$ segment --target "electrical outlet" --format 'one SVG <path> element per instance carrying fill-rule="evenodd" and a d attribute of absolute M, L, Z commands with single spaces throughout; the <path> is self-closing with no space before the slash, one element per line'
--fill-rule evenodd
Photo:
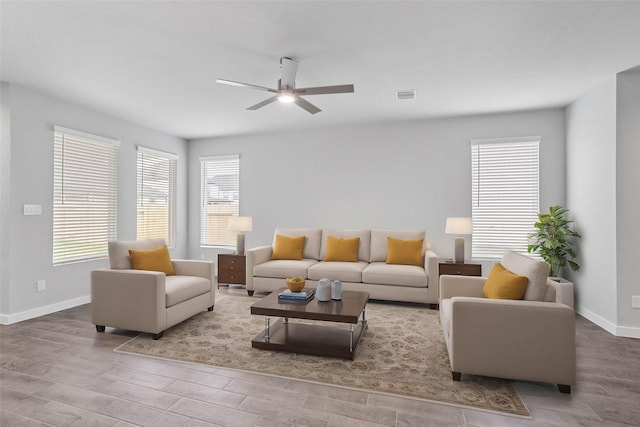
<path fill-rule="evenodd" d="M 44 280 L 38 280 L 36 284 L 37 284 L 37 292 L 41 292 L 46 290 L 46 281 Z"/>
<path fill-rule="evenodd" d="M 631 304 L 632 308 L 640 308 L 640 296 L 631 296 L 632 300 Z"/>

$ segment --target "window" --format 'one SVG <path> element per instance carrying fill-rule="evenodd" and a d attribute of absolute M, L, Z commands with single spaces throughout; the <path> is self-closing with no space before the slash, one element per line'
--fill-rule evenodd
<path fill-rule="evenodd" d="M 164 238 L 168 246 L 174 246 L 175 240 L 176 183 L 177 167 L 177 155 L 166 153 L 139 146 L 137 158 L 137 239 Z"/>
<path fill-rule="evenodd" d="M 57 265 L 72 262 L 102 258 L 108 255 L 108 241 L 117 238 L 117 183 L 118 141 L 111 140 L 55 126 L 54 131 L 54 182 L 53 205 L 53 264 Z"/>
<path fill-rule="evenodd" d="M 239 156 L 235 155 L 225 156 L 201 157 L 201 233 L 200 242 L 201 246 L 221 246 L 236 247 L 236 233 L 227 229 L 228 217 L 239 214 Z"/>
<path fill-rule="evenodd" d="M 539 147 L 540 137 L 514 138 L 471 141 L 472 179 L 472 212 L 473 224 L 472 257 L 477 258 L 501 259 L 505 251 L 511 250 L 522 253 L 527 253 L 528 234 L 532 233 L 539 209 Z"/>

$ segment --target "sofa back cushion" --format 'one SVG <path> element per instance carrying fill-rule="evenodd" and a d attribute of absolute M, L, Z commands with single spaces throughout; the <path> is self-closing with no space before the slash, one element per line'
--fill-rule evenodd
<path fill-rule="evenodd" d="M 110 269 L 133 269 L 129 254 L 129 250 L 147 250 L 159 248 L 166 244 L 164 238 L 151 239 L 130 241 L 109 241 L 108 246 Z"/>
<path fill-rule="evenodd" d="M 546 283 L 550 266 L 546 263 L 512 251 L 509 251 L 504 254 L 501 264 L 508 270 L 518 275 L 525 276 L 528 278 L 528 282 L 523 299 L 533 301 L 544 301 L 547 288 Z"/>
<path fill-rule="evenodd" d="M 295 237 L 303 235 L 306 237 L 303 250 L 303 258 L 308 259 L 313 259 L 317 260 L 321 259 L 320 254 L 321 230 L 312 228 L 276 228 L 274 235 L 274 239 L 272 247 L 275 247 L 275 236 L 279 235 L 291 237 Z"/>
<path fill-rule="evenodd" d="M 347 238 L 359 237 L 358 260 L 361 261 L 369 262 L 371 237 L 370 230 L 354 229 L 351 230 L 347 229 L 323 229 L 322 231 L 320 259 L 324 261 L 327 251 L 327 238 L 331 236 L 344 239 Z"/>
<path fill-rule="evenodd" d="M 425 231 L 414 231 L 392 230 L 372 230 L 371 235 L 370 262 L 386 262 L 388 253 L 388 237 L 391 237 L 395 239 L 408 240 L 423 239 L 422 257 L 424 255 L 425 249 L 429 247 L 426 241 L 426 235 Z"/>

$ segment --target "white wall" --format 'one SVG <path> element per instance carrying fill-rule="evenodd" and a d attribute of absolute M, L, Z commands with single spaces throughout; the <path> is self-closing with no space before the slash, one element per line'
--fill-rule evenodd
<path fill-rule="evenodd" d="M 435 251 L 442 257 L 453 257 L 453 237 L 444 234 L 446 216 L 471 216 L 470 139 L 483 138 L 541 135 L 541 209 L 565 202 L 565 143 L 564 111 L 560 109 L 454 118 L 389 124 L 371 124 L 310 131 L 200 139 L 189 141 L 189 257 L 215 259 L 216 251 L 199 248 L 200 156 L 240 153 L 241 171 L 241 215 L 253 216 L 254 230 L 246 234 L 247 248 L 270 243 L 276 226 L 419 229 L 425 229 Z"/>
<path fill-rule="evenodd" d="M 9 245 L 9 233 L 10 227 L 9 223 L 10 211 L 9 205 L 11 164 L 10 159 L 10 107 L 9 103 L 10 97 L 10 88 L 7 83 L 1 82 L 0 85 L 0 313 L 4 313 L 8 311 L 9 303 L 9 274 L 10 270 L 9 259 L 10 248 Z"/>
<path fill-rule="evenodd" d="M 2 222 L 3 245 L 9 244 L 9 254 L 2 252 L 2 308 L 0 322 L 5 323 L 17 321 L 88 301 L 90 292 L 90 270 L 109 265 L 106 260 L 71 264 L 52 267 L 53 126 L 57 125 L 121 141 L 119 150 L 118 207 L 118 239 L 136 239 L 136 144 L 178 154 L 178 162 L 177 245 L 172 251 L 172 256 L 181 257 L 186 255 L 187 241 L 186 224 L 187 198 L 186 141 L 82 108 L 15 85 L 3 85 L 3 126 L 7 116 L 10 123 L 10 141 L 6 143 L 3 129 L 3 154 L 10 150 L 10 194 L 8 206 L 9 223 Z M 23 204 L 42 204 L 42 216 L 23 216 Z M 36 280 L 46 280 L 47 288 L 46 292 L 36 292 Z M 8 90 L 9 108 L 5 112 L 4 95 Z M 10 266 L 9 274 L 5 270 L 6 265 Z M 2 211 L 6 209 L 4 197 Z M 8 235 L 8 244 L 4 239 Z"/>
<path fill-rule="evenodd" d="M 618 324 L 622 335 L 640 337 L 640 309 L 631 309 L 631 295 L 640 295 L 640 280 L 636 263 L 640 260 L 640 223 L 638 219 L 640 212 L 640 170 L 638 166 L 640 158 L 640 69 L 617 74 L 617 116 L 616 189 L 617 251 L 617 292 Z"/>
<path fill-rule="evenodd" d="M 567 108 L 567 207 L 571 210 L 575 223 L 575 227 L 583 236 L 579 243 L 579 254 L 578 261 L 582 269 L 575 274 L 568 270 L 564 273 L 575 283 L 576 307 L 578 312 L 611 332 L 615 330 L 616 318 L 616 297 L 617 291 L 616 250 L 616 80 L 614 75 L 584 95 Z"/>

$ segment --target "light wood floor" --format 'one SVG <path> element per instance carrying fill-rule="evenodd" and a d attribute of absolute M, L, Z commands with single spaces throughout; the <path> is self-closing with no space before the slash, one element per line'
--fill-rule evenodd
<path fill-rule="evenodd" d="M 2 426 L 185 426 L 191 427 L 216 425 L 227 426 L 450 426 L 454 425 L 493 426 L 571 425 L 594 426 L 640 425 L 640 340 L 614 337 L 583 318 L 577 318 L 578 379 L 571 395 L 559 394 L 554 385 L 520 382 L 515 385 L 533 416 L 533 420 L 502 416 L 474 410 L 307 383 L 298 381 L 113 353 L 115 347 L 133 337 L 135 333 L 107 328 L 107 334 L 98 334 L 90 322 L 89 304 L 64 311 L 0 328 L 0 413 Z M 219 290 L 245 298 L 244 289 Z"/>

